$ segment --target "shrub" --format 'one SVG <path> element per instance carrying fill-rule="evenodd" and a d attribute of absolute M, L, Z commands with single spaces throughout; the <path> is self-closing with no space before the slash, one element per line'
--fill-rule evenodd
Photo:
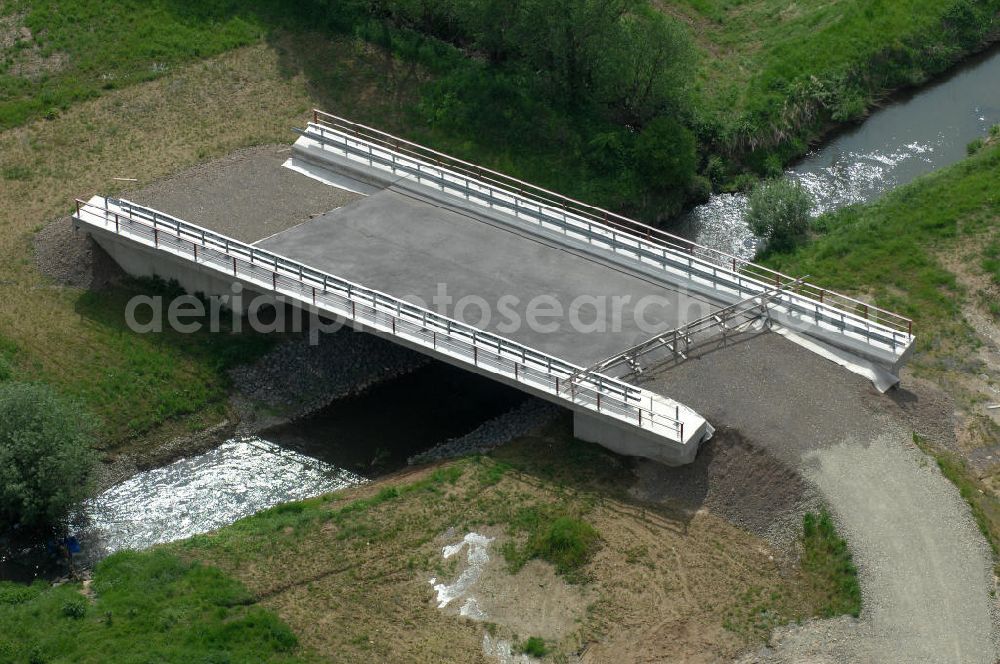
<path fill-rule="evenodd" d="M 694 174 L 697 164 L 696 140 L 693 134 L 676 120 L 666 116 L 661 116 L 650 122 L 640 134 L 636 143 L 635 156 L 638 174 L 651 189 L 659 191 L 667 191 L 686 187 Z"/>
<path fill-rule="evenodd" d="M 765 240 L 769 250 L 786 251 L 801 243 L 806 239 L 809 227 L 810 213 L 813 207 L 812 197 L 799 183 L 784 179 L 764 181 L 757 185 L 750 195 L 747 221 L 752 233 Z"/>
<path fill-rule="evenodd" d="M 548 654 L 549 650 L 545 643 L 544 638 L 533 636 L 527 639 L 520 647 L 521 652 L 530 656 L 540 658 Z"/>
<path fill-rule="evenodd" d="M 537 558 L 551 563 L 559 573 L 565 576 L 571 581 L 580 580 L 580 569 L 588 562 L 598 547 L 600 537 L 596 530 L 586 521 L 545 509 L 524 508 L 517 516 L 512 524 L 514 531 L 526 531 L 528 535 L 527 542 L 520 548 L 510 541 L 505 544 L 502 551 L 512 571 L 516 572 L 529 560 Z"/>
<path fill-rule="evenodd" d="M 712 182 L 706 177 L 695 174 L 690 181 L 688 189 L 688 194 L 691 201 L 699 204 L 707 202 L 710 198 L 712 191 Z"/>
<path fill-rule="evenodd" d="M 977 138 L 967 144 L 966 149 L 968 156 L 972 156 L 979 152 L 984 146 L 985 142 L 983 138 Z"/>
<path fill-rule="evenodd" d="M 87 610 L 86 601 L 81 597 L 79 598 L 75 598 L 65 601 L 62 606 L 62 614 L 66 617 L 78 619 L 85 617 Z"/>
<path fill-rule="evenodd" d="M 0 530 L 17 524 L 32 528 L 55 525 L 66 516 L 72 507 L 85 496 L 92 462 L 89 420 L 74 406 L 62 400 L 50 389 L 42 385 L 10 382 L 0 384 Z"/>

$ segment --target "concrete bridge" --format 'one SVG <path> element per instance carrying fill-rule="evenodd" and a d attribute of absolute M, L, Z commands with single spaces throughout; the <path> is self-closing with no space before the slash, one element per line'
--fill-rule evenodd
<path fill-rule="evenodd" d="M 284 166 L 301 178 L 357 193 L 355 200 L 302 223 L 282 223 L 280 232 L 243 241 L 224 233 L 210 220 L 224 218 L 234 202 L 192 190 L 198 217 L 187 220 L 130 201 L 99 196 L 77 203 L 74 226 L 89 233 L 129 274 L 177 279 L 188 291 L 228 296 L 237 282 L 248 291 L 303 307 L 572 409 L 576 436 L 627 454 L 648 457 L 670 464 L 689 463 L 714 429 L 697 412 L 672 399 L 668 389 L 637 386 L 643 372 L 684 361 L 699 347 L 729 343 L 746 330 L 767 328 L 794 343 L 871 379 L 883 391 L 898 382 L 898 372 L 913 346 L 912 322 L 901 316 L 628 219 L 344 119 L 315 111 Z M 247 197 L 280 208 L 282 188 L 248 188 Z"/>

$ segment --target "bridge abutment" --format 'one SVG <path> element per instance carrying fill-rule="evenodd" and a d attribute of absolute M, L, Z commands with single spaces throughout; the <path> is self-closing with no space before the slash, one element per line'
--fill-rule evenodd
<path fill-rule="evenodd" d="M 669 466 L 680 466 L 693 462 L 700 445 L 682 444 L 634 427 L 625 428 L 617 425 L 610 420 L 579 411 L 573 411 L 573 429 L 574 437 L 580 440 L 597 444 L 623 455 L 649 458 Z M 700 439 L 699 444 L 709 439 L 714 432 L 713 428 L 706 423 L 704 433 Z"/>

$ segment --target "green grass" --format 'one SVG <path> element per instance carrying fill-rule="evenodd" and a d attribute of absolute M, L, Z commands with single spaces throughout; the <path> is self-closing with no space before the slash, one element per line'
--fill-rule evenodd
<path fill-rule="evenodd" d="M 973 516 L 980 530 L 991 547 L 994 555 L 1000 554 L 1000 500 L 991 492 L 987 491 L 974 477 L 963 460 L 952 453 L 935 448 L 915 432 L 912 439 L 924 452 L 934 458 L 943 475 L 958 488 L 961 496 L 969 505 Z"/>
<path fill-rule="evenodd" d="M 802 558 L 801 563 L 802 569 L 814 591 L 822 598 L 819 605 L 821 617 L 833 617 L 847 614 L 857 617 L 861 609 L 861 593 L 856 570 L 845 541 L 837 533 L 830 515 L 824 510 L 818 514 L 808 513 L 803 518 Z"/>
<path fill-rule="evenodd" d="M 827 287 L 873 295 L 876 303 L 914 319 L 919 351 L 926 354 L 967 346 L 975 339 L 960 315 L 964 292 L 953 273 L 942 264 L 939 256 L 959 239 L 978 236 L 991 230 L 1000 214 L 1000 197 L 995 186 L 1000 176 L 1000 148 L 993 143 L 968 159 L 894 190 L 876 203 L 843 209 L 820 217 L 813 226 L 819 234 L 812 242 L 790 253 L 764 256 L 765 264 L 793 274 L 810 274 L 810 279 Z"/>
<path fill-rule="evenodd" d="M 559 509 L 548 506 L 530 506 L 519 509 L 510 523 L 511 534 L 523 536 L 525 541 L 519 545 L 514 539 L 507 542 L 502 548 L 502 552 L 512 572 L 520 570 L 529 560 L 540 559 L 552 563 L 557 572 L 574 581 L 583 580 L 581 570 L 589 561 L 599 546 L 600 538 L 596 530 L 584 520 L 564 513 Z"/>
<path fill-rule="evenodd" d="M 183 334 L 165 325 L 162 333 L 137 334 L 128 328 L 124 313 L 129 299 L 139 293 L 162 297 L 165 307 L 172 296 L 182 292 L 176 287 L 151 280 L 128 279 L 120 286 L 100 292 L 88 291 L 80 293 L 76 301 L 76 311 L 91 327 L 100 345 L 95 349 L 99 365 L 108 368 L 69 376 L 52 377 L 53 382 L 61 383 L 63 391 L 81 401 L 100 418 L 104 425 L 102 433 L 111 441 L 118 441 L 147 431 L 159 423 L 200 412 L 223 403 L 229 388 L 228 370 L 241 363 L 251 362 L 265 353 L 279 340 L 280 336 L 254 333 L 245 325 L 240 333 L 232 333 L 229 316 L 222 316 L 219 333 L 211 333 L 207 328 L 191 334 Z M 109 355 L 109 362 L 101 362 L 99 357 Z"/>
<path fill-rule="evenodd" d="M 93 583 L 94 599 L 82 595 L 80 583 L 69 583 L 53 588 L 41 583 L 28 587 L 0 581 L 0 659 L 5 662 L 165 662 L 233 662 L 250 661 L 291 663 L 305 661 L 295 634 L 271 612 L 256 606 L 244 587 L 215 568 L 182 561 L 163 550 L 118 553 L 101 562 L 94 571 Z"/>
<path fill-rule="evenodd" d="M 519 648 L 521 652 L 530 656 L 538 658 L 543 657 L 549 653 L 549 649 L 547 647 L 543 638 L 535 636 L 532 636 L 527 639 Z"/>
<path fill-rule="evenodd" d="M 696 114 L 705 126 L 704 136 L 718 140 L 721 146 L 744 153 L 758 147 L 783 146 L 785 155 L 800 149 L 830 122 L 856 120 L 888 90 L 922 83 L 977 47 L 987 38 L 990 22 L 1000 7 L 996 0 L 800 0 L 794 4 L 779 0 L 659 0 L 655 3 L 690 20 L 703 54 Z M 756 155 L 756 168 L 762 169 L 768 148 Z"/>
<path fill-rule="evenodd" d="M 5 53 L 0 69 L 0 129 L 18 125 L 29 119 L 57 114 L 77 102 L 97 96 L 103 91 L 155 78 L 186 62 L 207 57 L 259 40 L 264 31 L 254 19 L 237 14 L 221 19 L 203 20 L 196 5 L 166 0 L 75 0 L 71 2 L 56 0 L 16 0 L 2 5 L 2 12 L 32 31 L 32 40 L 19 41 Z M 17 75 L 26 60 L 50 63 L 34 76 Z"/>
<path fill-rule="evenodd" d="M 981 265 L 983 269 L 989 276 L 994 285 L 1000 285 L 1000 240 L 994 239 L 985 246 L 982 253 Z"/>

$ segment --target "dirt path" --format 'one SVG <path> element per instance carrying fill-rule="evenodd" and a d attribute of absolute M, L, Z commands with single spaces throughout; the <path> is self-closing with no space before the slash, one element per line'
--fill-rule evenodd
<path fill-rule="evenodd" d="M 821 493 L 849 544 L 858 566 L 864 601 L 860 620 L 821 620 L 779 631 L 771 647 L 747 656 L 743 662 L 996 662 L 997 654 L 991 553 L 958 491 L 912 443 L 912 432 L 927 427 L 942 409 L 933 393 L 917 394 L 903 389 L 890 397 L 877 394 L 865 381 L 771 334 L 761 334 L 709 352 L 650 380 L 668 380 L 672 394 L 717 423 L 737 429 L 754 443 L 796 469 Z"/>
<path fill-rule="evenodd" d="M 857 441 L 846 441 L 806 456 L 806 476 L 815 483 L 829 503 L 851 547 L 860 572 L 864 600 L 861 620 L 816 621 L 775 635 L 775 647 L 751 655 L 746 661 L 787 662 L 995 662 L 996 653 L 992 637 L 990 551 L 969 518 L 968 508 L 952 486 L 922 454 L 901 444 L 905 432 L 888 430 L 866 446 Z"/>

